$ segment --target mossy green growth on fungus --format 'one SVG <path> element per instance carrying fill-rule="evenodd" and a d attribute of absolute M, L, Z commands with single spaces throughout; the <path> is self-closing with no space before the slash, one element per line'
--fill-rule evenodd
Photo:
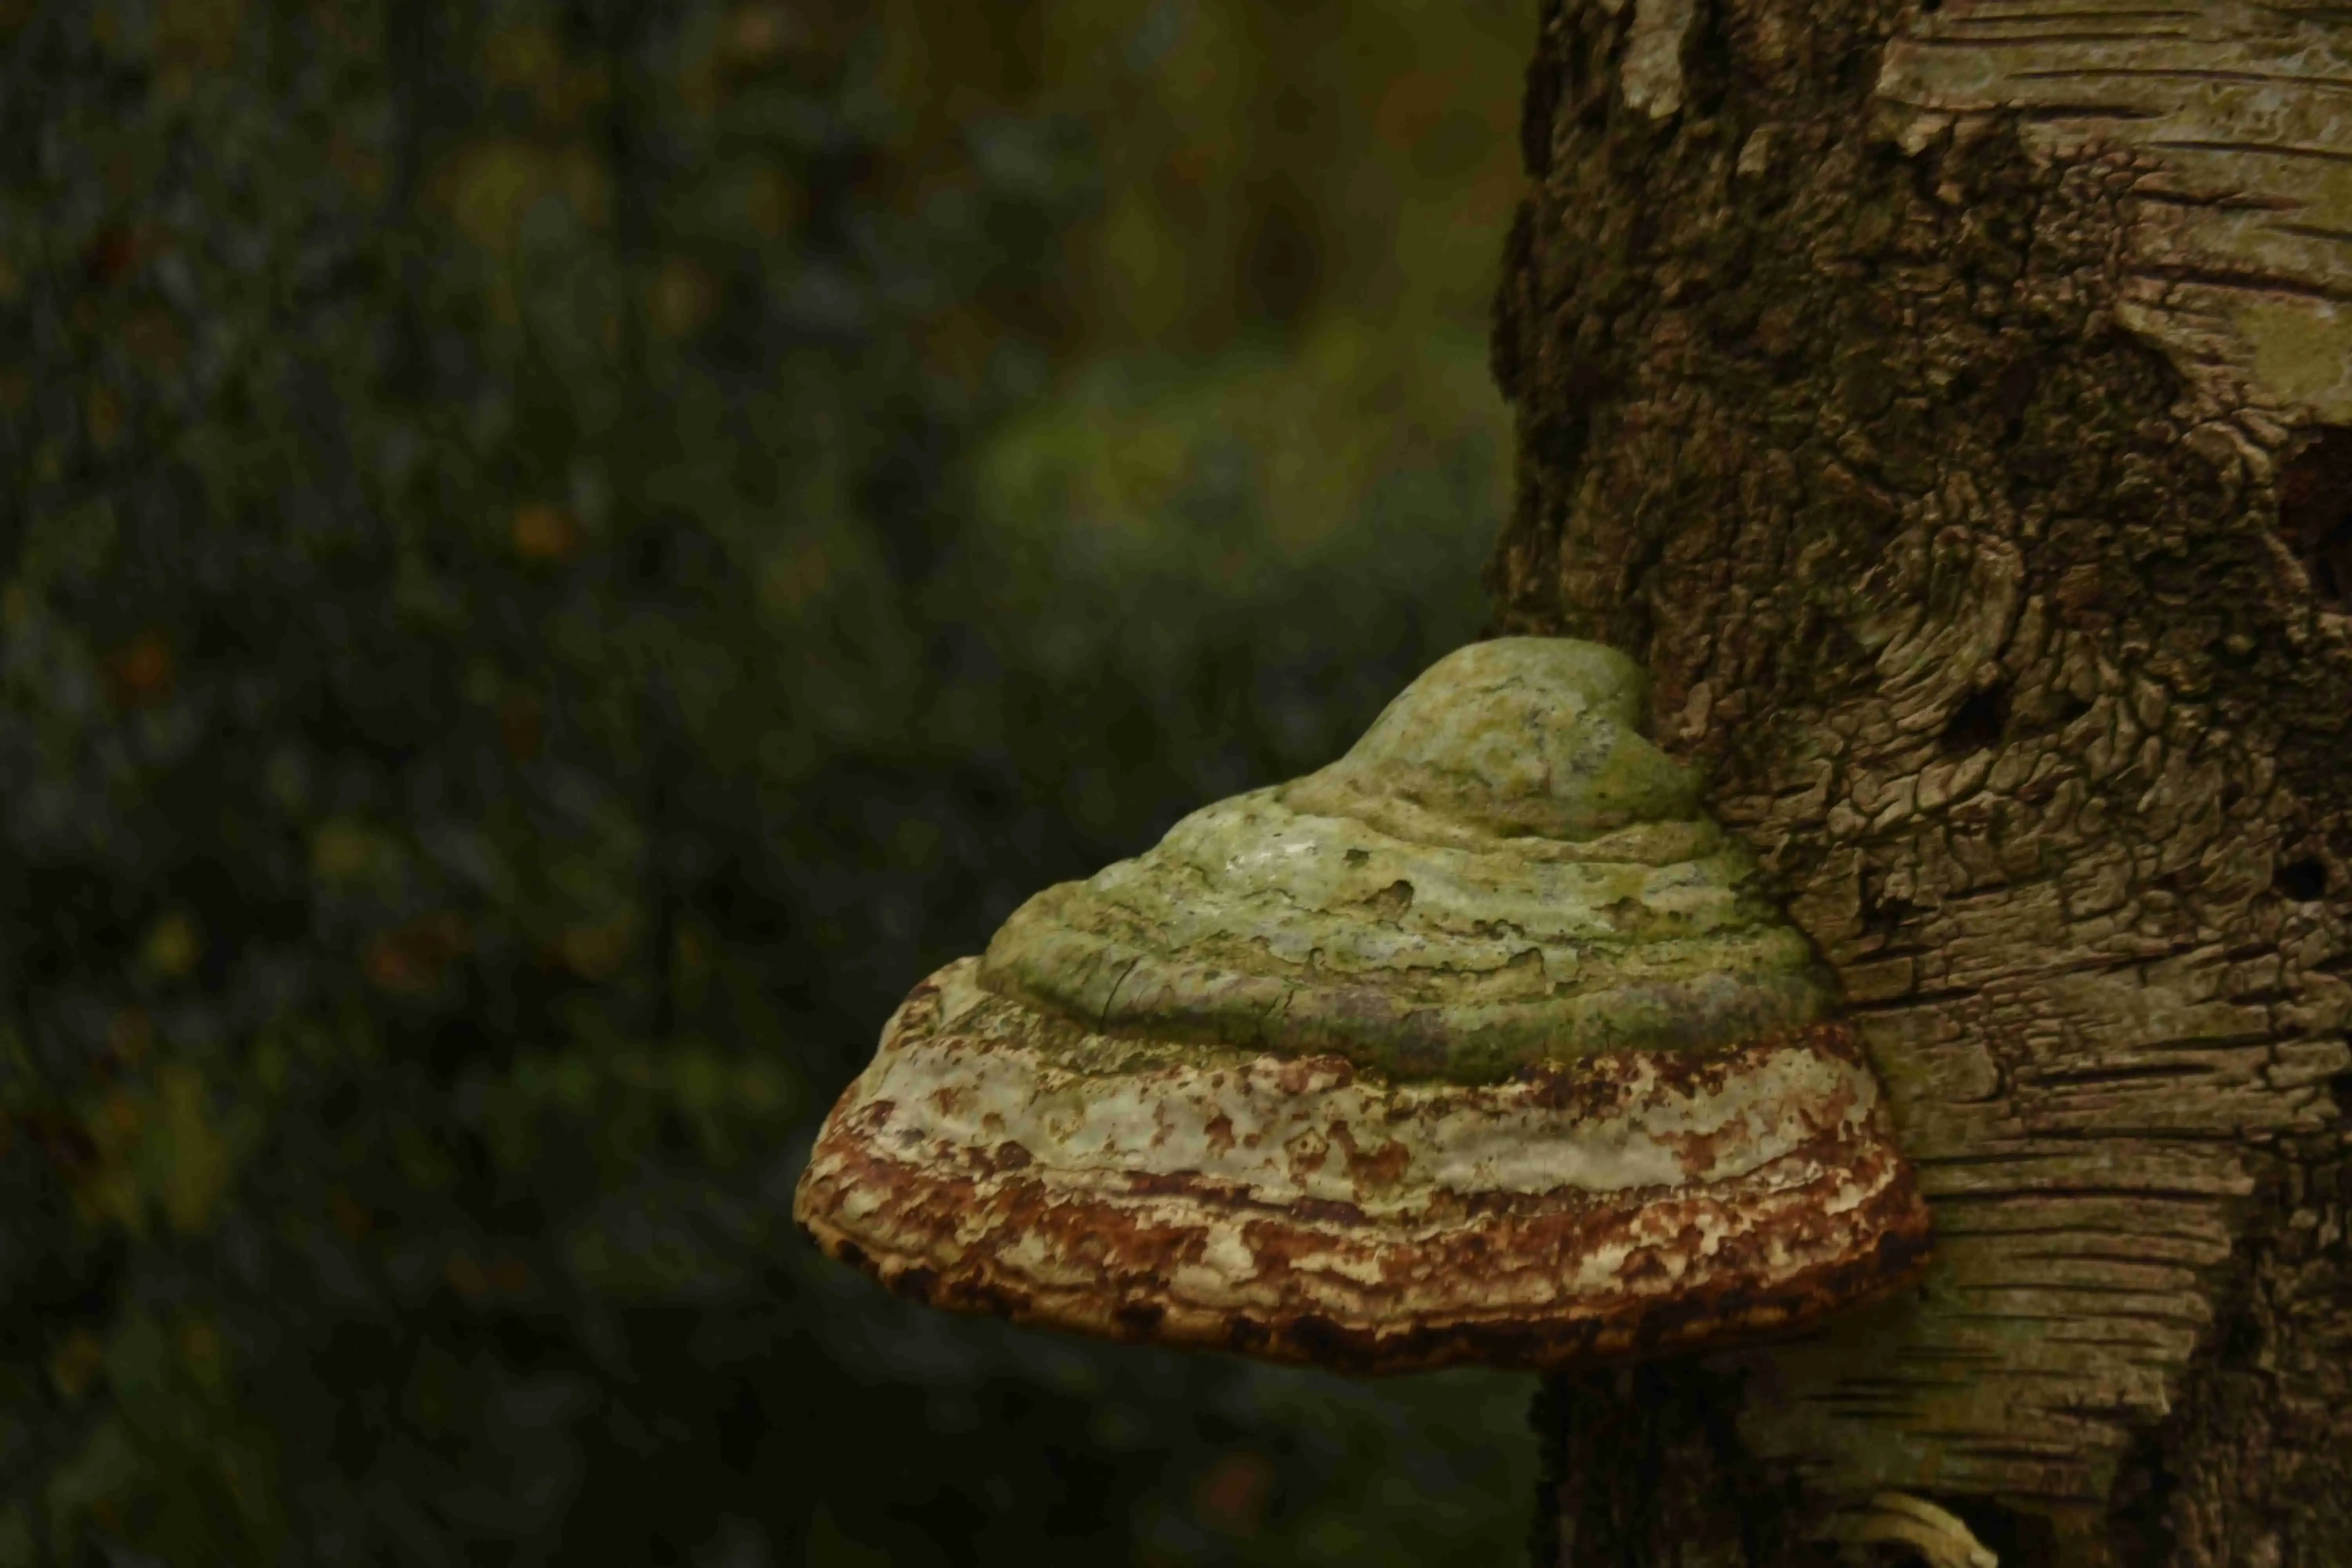
<path fill-rule="evenodd" d="M 1647 739 L 1646 684 L 1639 666 L 1612 649 L 1572 639 L 1515 637 L 1470 646 L 1440 661 L 1398 697 L 1344 757 L 1310 776 L 1208 805 L 1181 821 L 1150 852 L 1036 895 L 1001 928 L 982 961 L 982 984 L 1109 1033 L 1300 1055 L 1338 1054 L 1399 1078 L 1488 1082 L 1528 1064 L 1630 1048 L 1709 1052 L 1819 1019 L 1832 994 L 1810 944 L 1757 889 L 1754 860 L 1699 810 L 1697 780 Z"/>

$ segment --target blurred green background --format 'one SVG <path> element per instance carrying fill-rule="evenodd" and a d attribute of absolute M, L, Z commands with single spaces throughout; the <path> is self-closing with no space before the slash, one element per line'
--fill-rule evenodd
<path fill-rule="evenodd" d="M 1328 761 L 1410 677 L 1479 626 L 1478 574 L 1507 501 L 1509 425 L 1485 370 L 1485 306 L 1517 186 L 1513 131 L 1533 0 L 0 0 L 1 779 L 0 891 L 0 1563 L 1480 1564 L 1518 1561 L 1535 1480 L 1526 1378 L 1464 1373 L 1370 1384 L 1023 1332 L 913 1310 L 809 1252 L 788 1224 L 812 1130 L 908 985 L 984 938 L 1027 893 L 1139 850 L 1192 806 Z"/>

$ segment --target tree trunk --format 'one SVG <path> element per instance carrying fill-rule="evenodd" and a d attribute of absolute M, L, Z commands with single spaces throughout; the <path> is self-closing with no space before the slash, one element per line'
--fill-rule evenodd
<path fill-rule="evenodd" d="M 1533 192 L 1513 236 L 1496 314 L 1496 370 L 1520 418 L 1519 504 L 1491 569 L 1496 630 L 1592 637 L 1647 659 L 1664 743 L 1709 769 L 1714 810 L 1754 845 L 1843 980 L 1937 1212 L 1938 1260 L 1921 1292 L 1803 1342 L 1552 1386 L 1540 1408 L 1552 1458 L 1538 1558 L 1564 1564 L 1778 1565 L 1822 1559 L 1810 1537 L 1830 1510 L 1885 1488 L 1936 1500 L 1966 1521 L 2005 1565 L 2352 1565 L 2352 1268 L 2344 1236 L 2352 948 L 2352 12 L 2175 0 L 1547 0 L 1525 118 Z"/>

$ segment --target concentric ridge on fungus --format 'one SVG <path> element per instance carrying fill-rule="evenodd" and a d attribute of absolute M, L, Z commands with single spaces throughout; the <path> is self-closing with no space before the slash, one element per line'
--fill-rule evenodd
<path fill-rule="evenodd" d="M 1698 810 L 1696 780 L 1647 740 L 1642 673 L 1622 654 L 1568 639 L 1510 638 L 1460 649 L 1401 694 L 1344 758 L 1312 775 L 1199 810 L 1147 854 L 1030 900 L 989 945 L 916 988 L 823 1131 L 795 1209 L 824 1247 L 936 1304 L 1098 1332 L 1383 1371 L 1470 1361 L 1542 1366 L 1709 1344 L 1793 1329 L 1907 1280 L 1926 1256 L 1927 1217 L 1877 1092 L 1807 942 L 1756 889 L 1752 860 Z"/>
<path fill-rule="evenodd" d="M 1526 1064 L 1622 1049 L 1708 1049 L 1817 1020 L 1830 997 L 1807 942 L 1751 889 L 1752 860 L 1697 810 L 1696 781 L 1645 738 L 1644 682 L 1631 661 L 1605 647 L 1561 639 L 1517 638 L 1472 646 L 1441 662 L 1394 700 L 1344 758 L 1314 774 L 1202 808 L 1141 857 L 1038 894 L 1006 921 L 982 963 L 983 985 L 1108 1031 L 1301 1055 L 1328 1052 L 1407 1077 L 1491 1081 Z"/>

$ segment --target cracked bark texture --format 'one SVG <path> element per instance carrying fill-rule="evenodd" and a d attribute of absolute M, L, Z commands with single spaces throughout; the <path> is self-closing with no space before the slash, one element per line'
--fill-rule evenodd
<path fill-rule="evenodd" d="M 1653 671 L 1662 743 L 1708 770 L 1711 809 L 1751 843 L 1840 978 L 1937 1215 L 1939 1258 L 1913 1298 L 1788 1346 L 1553 1385 L 1539 1412 L 1553 1458 L 1537 1553 L 1564 1565 L 1801 1563 L 1821 1510 L 1882 1487 L 1934 1498 L 1968 1521 L 2007 1563 L 2334 1568 L 2352 1562 L 2352 1262 L 2345 1237 L 2352 946 L 2352 13 L 2318 5 L 1924 0 L 1547 0 L 1524 120 L 1532 194 L 1512 235 L 1496 316 L 1495 370 L 1520 420 L 1518 507 L 1490 569 L 1496 632 L 1583 636 L 1627 649 Z"/>

